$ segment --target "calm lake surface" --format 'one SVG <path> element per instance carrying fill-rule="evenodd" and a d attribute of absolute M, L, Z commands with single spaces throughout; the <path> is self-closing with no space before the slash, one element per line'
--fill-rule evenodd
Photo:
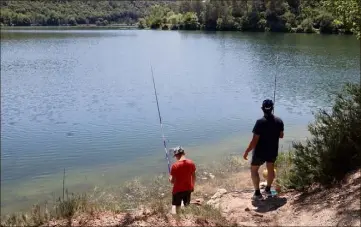
<path fill-rule="evenodd" d="M 18 210 L 39 200 L 49 199 L 61 190 L 63 169 L 66 168 L 66 186 L 71 190 L 116 185 L 140 175 L 163 173 L 167 170 L 151 76 L 151 65 L 153 66 L 161 112 L 169 148 L 180 144 L 187 149 L 189 156 L 200 163 L 216 161 L 228 154 L 242 154 L 250 139 L 254 122 L 262 115 L 260 107 L 264 98 L 273 98 L 274 86 L 274 77 L 277 73 L 276 107 L 275 111 L 285 122 L 285 138 L 281 143 L 286 146 L 293 140 L 301 140 L 307 136 L 307 125 L 313 118 L 312 111 L 331 106 L 334 92 L 339 91 L 344 82 L 360 82 L 360 44 L 353 36 L 333 36 L 298 34 L 280 34 L 219 32 L 215 33 L 195 32 L 119 30 L 61 30 L 57 31 L 47 30 L 1 30 L 1 207 L 4 212 Z"/>

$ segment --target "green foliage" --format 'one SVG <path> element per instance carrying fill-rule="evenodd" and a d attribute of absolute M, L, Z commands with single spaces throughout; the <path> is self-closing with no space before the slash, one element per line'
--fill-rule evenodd
<path fill-rule="evenodd" d="M 70 17 L 68 20 L 69 25 L 74 26 L 78 25 L 77 24 L 77 22 L 75 18 L 74 17 Z"/>
<path fill-rule="evenodd" d="M 185 31 L 186 30 L 194 30 L 199 28 L 198 18 L 196 14 L 197 13 L 192 12 L 188 12 L 184 14 L 182 19 Z"/>
<path fill-rule="evenodd" d="M 314 32 L 313 23 L 311 19 L 304 19 L 301 24 L 297 27 L 297 32 L 302 31 L 300 32 L 308 33 L 312 33 Z"/>
<path fill-rule="evenodd" d="M 142 29 L 146 28 L 146 20 L 144 18 L 140 18 L 138 22 L 138 28 Z"/>
<path fill-rule="evenodd" d="M 1 1 L 1 9 L 0 24 L 7 25 L 23 26 L 34 25 L 50 25 L 54 26 L 65 25 L 73 25 L 95 24 L 102 26 L 113 23 L 125 23 L 130 25 L 138 22 L 138 27 L 142 29 L 146 27 L 156 29 L 189 29 L 222 30 L 291 32 L 313 32 L 317 29 L 322 33 L 353 33 L 360 37 L 361 15 L 361 5 L 360 0 L 268 0 L 264 1 L 246 0 L 229 0 L 225 1 L 211 0 L 203 1 L 195 0 L 173 1 L 113 1 L 87 2 L 74 0 L 50 1 L 32 0 L 34 1 Z"/>
<path fill-rule="evenodd" d="M 334 18 L 330 13 L 326 12 L 321 12 L 315 19 L 315 27 L 319 28 L 321 33 L 335 33 L 337 32 L 335 29 L 335 24 L 333 23 L 334 19 Z"/>
<path fill-rule="evenodd" d="M 150 12 L 149 15 L 145 18 L 147 26 L 153 29 L 157 29 L 163 27 L 163 25 L 167 23 L 167 17 L 168 13 L 171 13 L 171 10 L 167 7 L 163 7 L 159 5 L 154 5 L 150 8 Z"/>
<path fill-rule="evenodd" d="M 296 16 L 291 12 L 287 11 L 286 13 L 281 16 L 281 18 L 282 20 L 287 22 L 291 27 L 295 27 L 297 23 L 296 18 Z"/>
<path fill-rule="evenodd" d="M 316 182 L 325 185 L 329 185 L 342 179 L 349 172 L 361 168 L 361 86 L 358 84 L 348 84 L 344 89 L 342 93 L 338 94 L 331 112 L 321 110 L 315 117 L 315 122 L 309 126 L 309 130 L 312 136 L 305 144 L 299 143 L 294 143 L 294 151 L 291 157 L 292 166 L 289 170 L 288 181 L 288 187 L 299 189 L 304 189 Z"/>
<path fill-rule="evenodd" d="M 267 20 L 265 19 L 260 19 L 257 24 L 258 29 L 261 31 L 265 31 L 266 29 L 267 24 Z"/>
<path fill-rule="evenodd" d="M 104 18 L 100 18 L 95 22 L 97 26 L 106 26 L 110 23 L 108 21 L 103 19 Z"/>
<path fill-rule="evenodd" d="M 361 1 L 359 0 L 326 0 L 324 1 L 323 2 L 323 6 L 330 12 L 334 15 L 335 15 L 337 20 L 341 21 L 345 27 L 346 32 L 353 32 L 359 38 L 361 38 Z"/>

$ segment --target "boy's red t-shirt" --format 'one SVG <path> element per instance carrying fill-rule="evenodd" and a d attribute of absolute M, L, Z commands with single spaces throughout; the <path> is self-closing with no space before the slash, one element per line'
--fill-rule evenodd
<path fill-rule="evenodd" d="M 195 165 L 192 160 L 188 159 L 184 159 L 176 162 L 172 165 L 171 172 L 172 177 L 176 179 L 175 180 L 173 187 L 173 194 L 180 192 L 193 190 L 194 188 L 193 179 L 193 173 L 194 173 L 196 169 Z"/>

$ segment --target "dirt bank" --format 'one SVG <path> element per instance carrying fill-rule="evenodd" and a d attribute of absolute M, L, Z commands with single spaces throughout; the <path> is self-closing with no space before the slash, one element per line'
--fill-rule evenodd
<path fill-rule="evenodd" d="M 315 186 L 308 191 L 303 193 L 297 192 L 291 192 L 281 193 L 278 197 L 269 199 L 255 203 L 251 201 L 252 191 L 251 181 L 248 173 L 240 173 L 231 175 L 226 179 L 222 179 L 224 188 L 219 188 L 219 181 L 215 180 L 205 182 L 198 187 L 194 194 L 194 199 L 201 199 L 201 205 L 192 204 L 190 208 L 184 209 L 184 213 L 178 217 L 171 214 L 168 208 L 154 206 L 147 208 L 143 208 L 127 213 L 100 212 L 84 215 L 79 215 L 70 220 L 58 220 L 50 222 L 43 226 L 59 226 L 63 225 L 80 226 L 171 226 L 216 226 L 220 225 L 225 226 L 235 225 L 240 226 L 360 226 L 360 214 L 361 177 L 360 170 L 347 176 L 342 184 L 327 189 L 317 186 Z"/>

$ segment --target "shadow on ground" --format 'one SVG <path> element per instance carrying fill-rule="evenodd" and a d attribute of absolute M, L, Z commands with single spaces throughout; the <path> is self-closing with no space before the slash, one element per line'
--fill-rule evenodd
<path fill-rule="evenodd" d="M 264 200 L 254 201 L 252 201 L 252 205 L 257 208 L 255 210 L 255 211 L 260 213 L 264 213 L 273 211 L 283 206 L 287 203 L 287 198 L 281 197 L 275 197 L 271 198 L 268 198 Z"/>

